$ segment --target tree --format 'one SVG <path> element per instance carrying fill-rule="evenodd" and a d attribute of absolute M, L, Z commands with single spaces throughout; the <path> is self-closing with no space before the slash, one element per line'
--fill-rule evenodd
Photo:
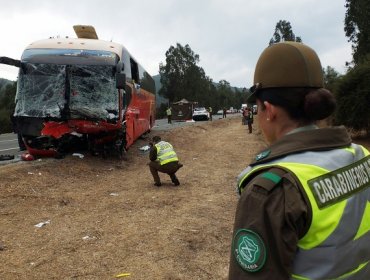
<path fill-rule="evenodd" d="M 335 117 L 336 124 L 342 124 L 349 128 L 359 131 L 363 130 L 370 134 L 370 111 L 368 107 L 370 103 L 370 92 L 369 88 L 370 80 L 370 61 L 366 62 L 354 67 L 345 76 L 341 77 L 337 83 L 336 90 L 337 104 L 338 106 Z"/>
<path fill-rule="evenodd" d="M 370 6 L 369 0 L 346 0 L 345 6 L 347 9 L 345 16 L 344 27 L 345 35 L 349 38 L 348 41 L 352 42 L 353 58 L 353 63 L 358 64 L 365 60 L 370 60 L 369 54 L 370 50 Z"/>
<path fill-rule="evenodd" d="M 161 80 L 162 87 L 159 92 L 159 94 L 169 99 L 169 102 L 173 102 L 184 98 L 191 100 L 199 99 L 199 95 L 202 94 L 202 90 L 208 88 L 208 80 L 203 69 L 196 64 L 199 62 L 199 56 L 192 51 L 189 45 L 182 46 L 181 44 L 177 43 L 176 47 L 172 46 L 169 49 L 166 53 L 166 64 L 160 63 L 159 70 L 161 77 L 160 82 Z"/>
<path fill-rule="evenodd" d="M 10 118 L 14 111 L 15 103 L 14 103 L 16 91 L 16 87 L 17 83 L 15 81 L 14 83 L 10 83 L 5 86 L 0 92 L 0 133 L 8 133 L 13 131 L 12 126 L 11 120 Z"/>
<path fill-rule="evenodd" d="M 333 92 L 335 91 L 335 85 L 338 80 L 339 80 L 340 76 L 340 75 L 333 67 L 329 66 L 327 66 L 327 67 L 323 69 L 324 82 L 325 88 Z"/>
<path fill-rule="evenodd" d="M 275 31 L 273 35 L 273 36 L 270 40 L 269 45 L 280 42 L 285 41 L 289 41 L 302 42 L 301 37 L 296 37 L 292 30 L 292 28 L 290 22 L 285 20 L 281 20 L 276 24 Z"/>

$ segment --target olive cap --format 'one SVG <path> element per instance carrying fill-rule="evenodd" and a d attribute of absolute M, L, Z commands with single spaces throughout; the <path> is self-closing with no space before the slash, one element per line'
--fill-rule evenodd
<path fill-rule="evenodd" d="M 248 99 L 249 103 L 255 101 L 256 97 L 256 92 L 261 89 L 272 88 L 320 88 L 324 87 L 323 72 L 319 57 L 313 49 L 301 43 L 295 42 L 282 42 L 271 45 L 264 50 L 260 56 L 257 62 L 254 75 L 254 86 L 249 90 L 253 93 Z"/>

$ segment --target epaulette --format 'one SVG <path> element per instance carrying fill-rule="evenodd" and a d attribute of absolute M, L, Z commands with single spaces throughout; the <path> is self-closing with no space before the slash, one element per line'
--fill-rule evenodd
<path fill-rule="evenodd" d="M 269 193 L 275 186 L 279 184 L 283 177 L 283 176 L 288 172 L 284 170 L 279 168 L 274 167 L 260 173 L 251 181 L 251 185 L 260 187 L 267 191 Z"/>

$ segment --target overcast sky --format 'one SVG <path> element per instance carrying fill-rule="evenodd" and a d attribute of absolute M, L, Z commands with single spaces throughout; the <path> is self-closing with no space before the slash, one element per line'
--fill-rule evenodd
<path fill-rule="evenodd" d="M 73 25 L 81 24 L 94 26 L 100 39 L 122 43 L 152 76 L 158 74 L 159 62 L 165 62 L 165 52 L 177 43 L 184 45 L 188 44 L 200 58 L 199 64 L 210 78 L 217 82 L 223 79 L 238 87 L 250 87 L 253 82 L 253 72 L 257 59 L 272 37 L 276 24 L 280 20 L 290 21 L 294 35 L 301 37 L 304 43 L 316 50 L 324 67 L 331 66 L 341 73 L 345 72 L 345 61 L 352 61 L 351 46 L 344 34 L 345 0 L 174 0 L 103 0 L 61 0 L 57 1 L 43 0 L 0 0 L 0 26 L 1 34 L 0 55 L 20 59 L 23 50 L 31 42 L 53 36 L 74 37 Z M 16 80 L 17 68 L 0 65 L 0 77 Z"/>

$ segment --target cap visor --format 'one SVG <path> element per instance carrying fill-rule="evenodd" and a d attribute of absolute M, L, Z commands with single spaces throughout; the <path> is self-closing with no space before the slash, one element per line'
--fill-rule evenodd
<path fill-rule="evenodd" d="M 252 93 L 247 97 L 247 102 L 250 103 L 255 103 L 256 101 L 256 91 Z"/>

